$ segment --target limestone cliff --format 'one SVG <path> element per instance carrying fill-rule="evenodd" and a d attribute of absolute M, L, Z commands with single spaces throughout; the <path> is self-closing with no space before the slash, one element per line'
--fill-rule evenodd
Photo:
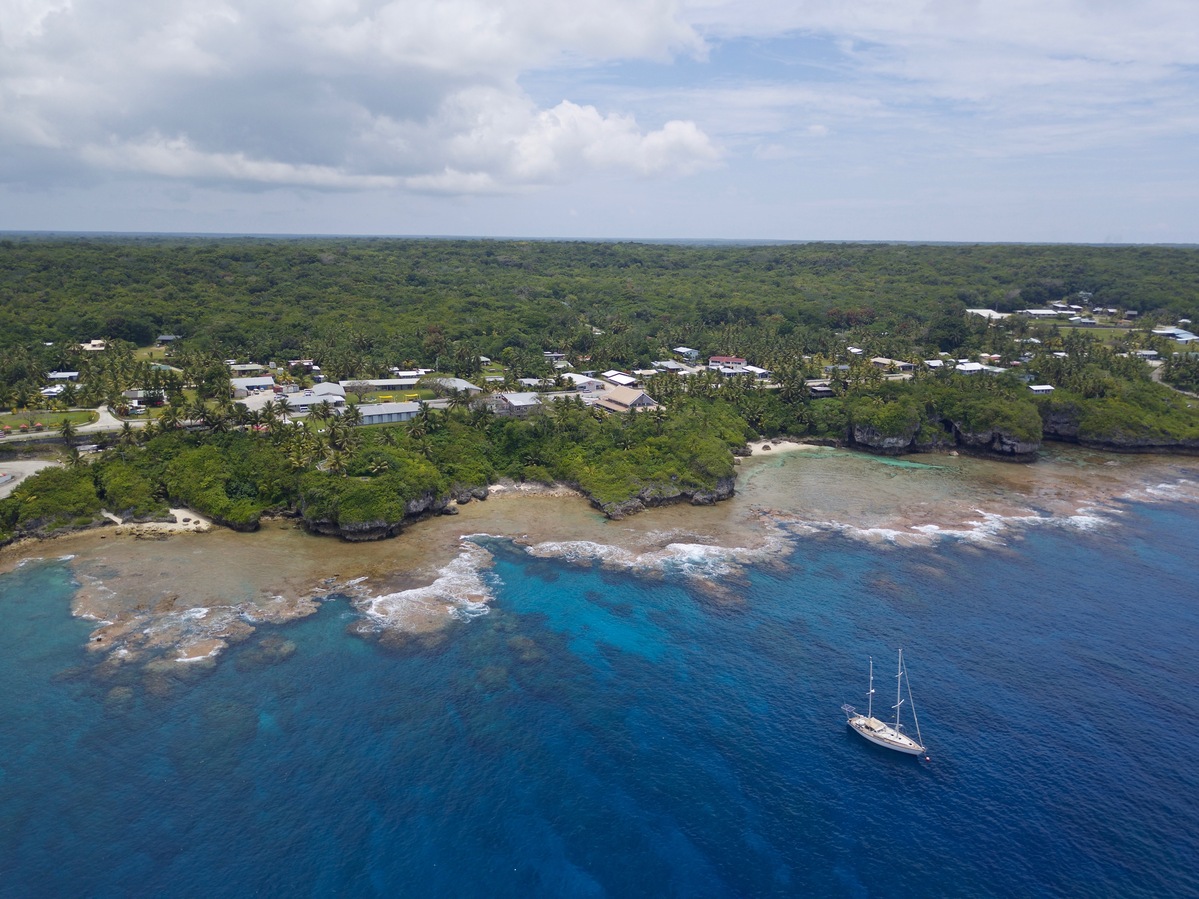
<path fill-rule="evenodd" d="M 654 484 L 643 487 L 636 496 L 625 501 L 604 503 L 589 495 L 590 502 L 610 519 L 619 520 L 653 507 L 686 502 L 695 505 L 711 505 L 730 498 L 735 494 L 735 474 L 718 479 L 714 488 L 710 490 L 680 488 L 673 484 Z"/>

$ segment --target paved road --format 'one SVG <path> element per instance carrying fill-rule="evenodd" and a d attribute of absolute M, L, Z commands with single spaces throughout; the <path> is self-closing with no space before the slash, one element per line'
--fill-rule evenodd
<path fill-rule="evenodd" d="M 102 433 L 120 432 L 125 422 L 111 414 L 104 406 L 94 410 L 98 416 L 96 421 L 76 426 L 76 435 L 83 436 Z M 13 433 L 6 439 L 0 438 L 4 442 L 25 444 L 34 443 L 59 442 L 61 438 L 58 428 L 52 428 L 46 431 L 33 433 Z M 141 428 L 147 424 L 146 419 L 129 421 L 133 428 Z"/>
<path fill-rule="evenodd" d="M 101 407 L 95 410 L 98 415 L 97 421 L 76 427 L 76 433 L 83 434 L 110 431 L 119 431 L 123 426 L 124 422 L 111 414 L 106 407 Z M 132 427 L 140 427 L 145 425 L 145 420 L 131 421 Z"/>

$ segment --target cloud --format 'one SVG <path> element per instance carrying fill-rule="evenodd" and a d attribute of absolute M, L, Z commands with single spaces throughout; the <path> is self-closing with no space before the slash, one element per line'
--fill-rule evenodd
<path fill-rule="evenodd" d="M 690 116 L 734 161 L 741 154 L 764 160 L 782 158 L 813 135 L 813 121 L 827 128 L 826 164 L 835 168 L 849 153 L 900 162 L 916 158 L 1030 158 L 1082 152 L 1129 153 L 1167 141 L 1199 140 L 1193 97 L 1199 89 L 1199 23 L 1192 0 L 1148 0 L 1138 5 L 1098 0 L 865 0 L 851 4 L 804 0 L 783 4 L 767 0 L 687 0 L 684 15 L 714 48 L 709 58 L 718 63 L 725 47 L 741 69 L 691 84 L 669 97 L 654 98 L 672 113 Z"/>
<path fill-rule="evenodd" d="M 702 57 L 706 45 L 670 0 L 269 0 L 254 3 L 213 0 L 172 0 L 147 6 L 130 0 L 54 2 L 0 1 L 0 152 L 53 147 L 64 178 L 116 172 L 210 182 L 286 184 L 332 190 L 396 187 L 467 193 L 501 191 L 583 177 L 593 170 L 615 170 L 641 176 L 688 173 L 715 163 L 719 153 L 692 121 L 660 121 L 645 128 L 623 110 L 606 110 L 568 100 L 539 109 L 520 86 L 520 74 L 534 69 L 585 67 L 614 61 L 671 59 L 680 54 Z M 8 165 L 7 178 L 22 177 Z M 46 176 L 42 166 L 29 178 Z"/>
<path fill-rule="evenodd" d="M 396 187 L 402 182 L 396 177 L 383 175 L 353 174 L 334 167 L 309 164 L 294 164 L 270 160 L 253 159 L 242 153 L 209 153 L 198 150 L 184 137 L 165 138 L 160 135 L 151 135 L 138 142 L 114 143 L 107 146 L 87 145 L 81 148 L 80 158 L 101 168 L 204 181 L 234 181 L 325 189 L 375 189 Z"/>

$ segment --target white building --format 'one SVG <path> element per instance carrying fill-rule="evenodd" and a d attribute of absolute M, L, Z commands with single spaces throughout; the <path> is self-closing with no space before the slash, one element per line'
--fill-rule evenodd
<path fill-rule="evenodd" d="M 420 411 L 420 403 L 414 402 L 385 402 L 387 403 L 363 404 L 356 407 L 361 416 L 361 425 L 373 425 L 411 421 Z"/>

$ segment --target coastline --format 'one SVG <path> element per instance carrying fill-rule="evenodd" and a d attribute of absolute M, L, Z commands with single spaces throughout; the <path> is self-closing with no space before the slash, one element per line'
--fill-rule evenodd
<path fill-rule="evenodd" d="M 136 663 L 151 671 L 210 671 L 228 644 L 249 638 L 263 624 L 280 624 L 312 614 L 329 598 L 345 600 L 356 614 L 349 628 L 366 640 L 439 642 L 453 625 L 487 613 L 491 598 L 486 571 L 492 560 L 488 541 L 500 540 L 530 554 L 675 580 L 714 602 L 737 602 L 722 584 L 736 583 L 745 565 L 781 562 L 793 540 L 835 535 L 898 547 L 963 540 L 999 552 L 1036 526 L 1087 528 L 1112 525 L 1126 501 L 1199 501 L 1199 472 L 1190 458 L 1118 456 L 1074 449 L 1052 454 L 1035 467 L 942 454 L 899 460 L 807 443 L 760 441 L 739 460 L 737 494 L 714 505 L 667 504 L 623 520 L 608 519 L 580 493 L 566 486 L 498 483 L 488 498 L 456 507 L 457 514 L 414 521 L 398 539 L 353 544 L 308 534 L 294 518 L 267 520 L 257 533 L 241 533 L 216 526 L 185 509 L 172 509 L 177 521 L 113 526 L 8 546 L 0 556 L 0 573 L 37 558 L 57 557 L 67 563 L 79 585 L 71 612 L 97 624 L 87 644 L 105 672 Z"/>

